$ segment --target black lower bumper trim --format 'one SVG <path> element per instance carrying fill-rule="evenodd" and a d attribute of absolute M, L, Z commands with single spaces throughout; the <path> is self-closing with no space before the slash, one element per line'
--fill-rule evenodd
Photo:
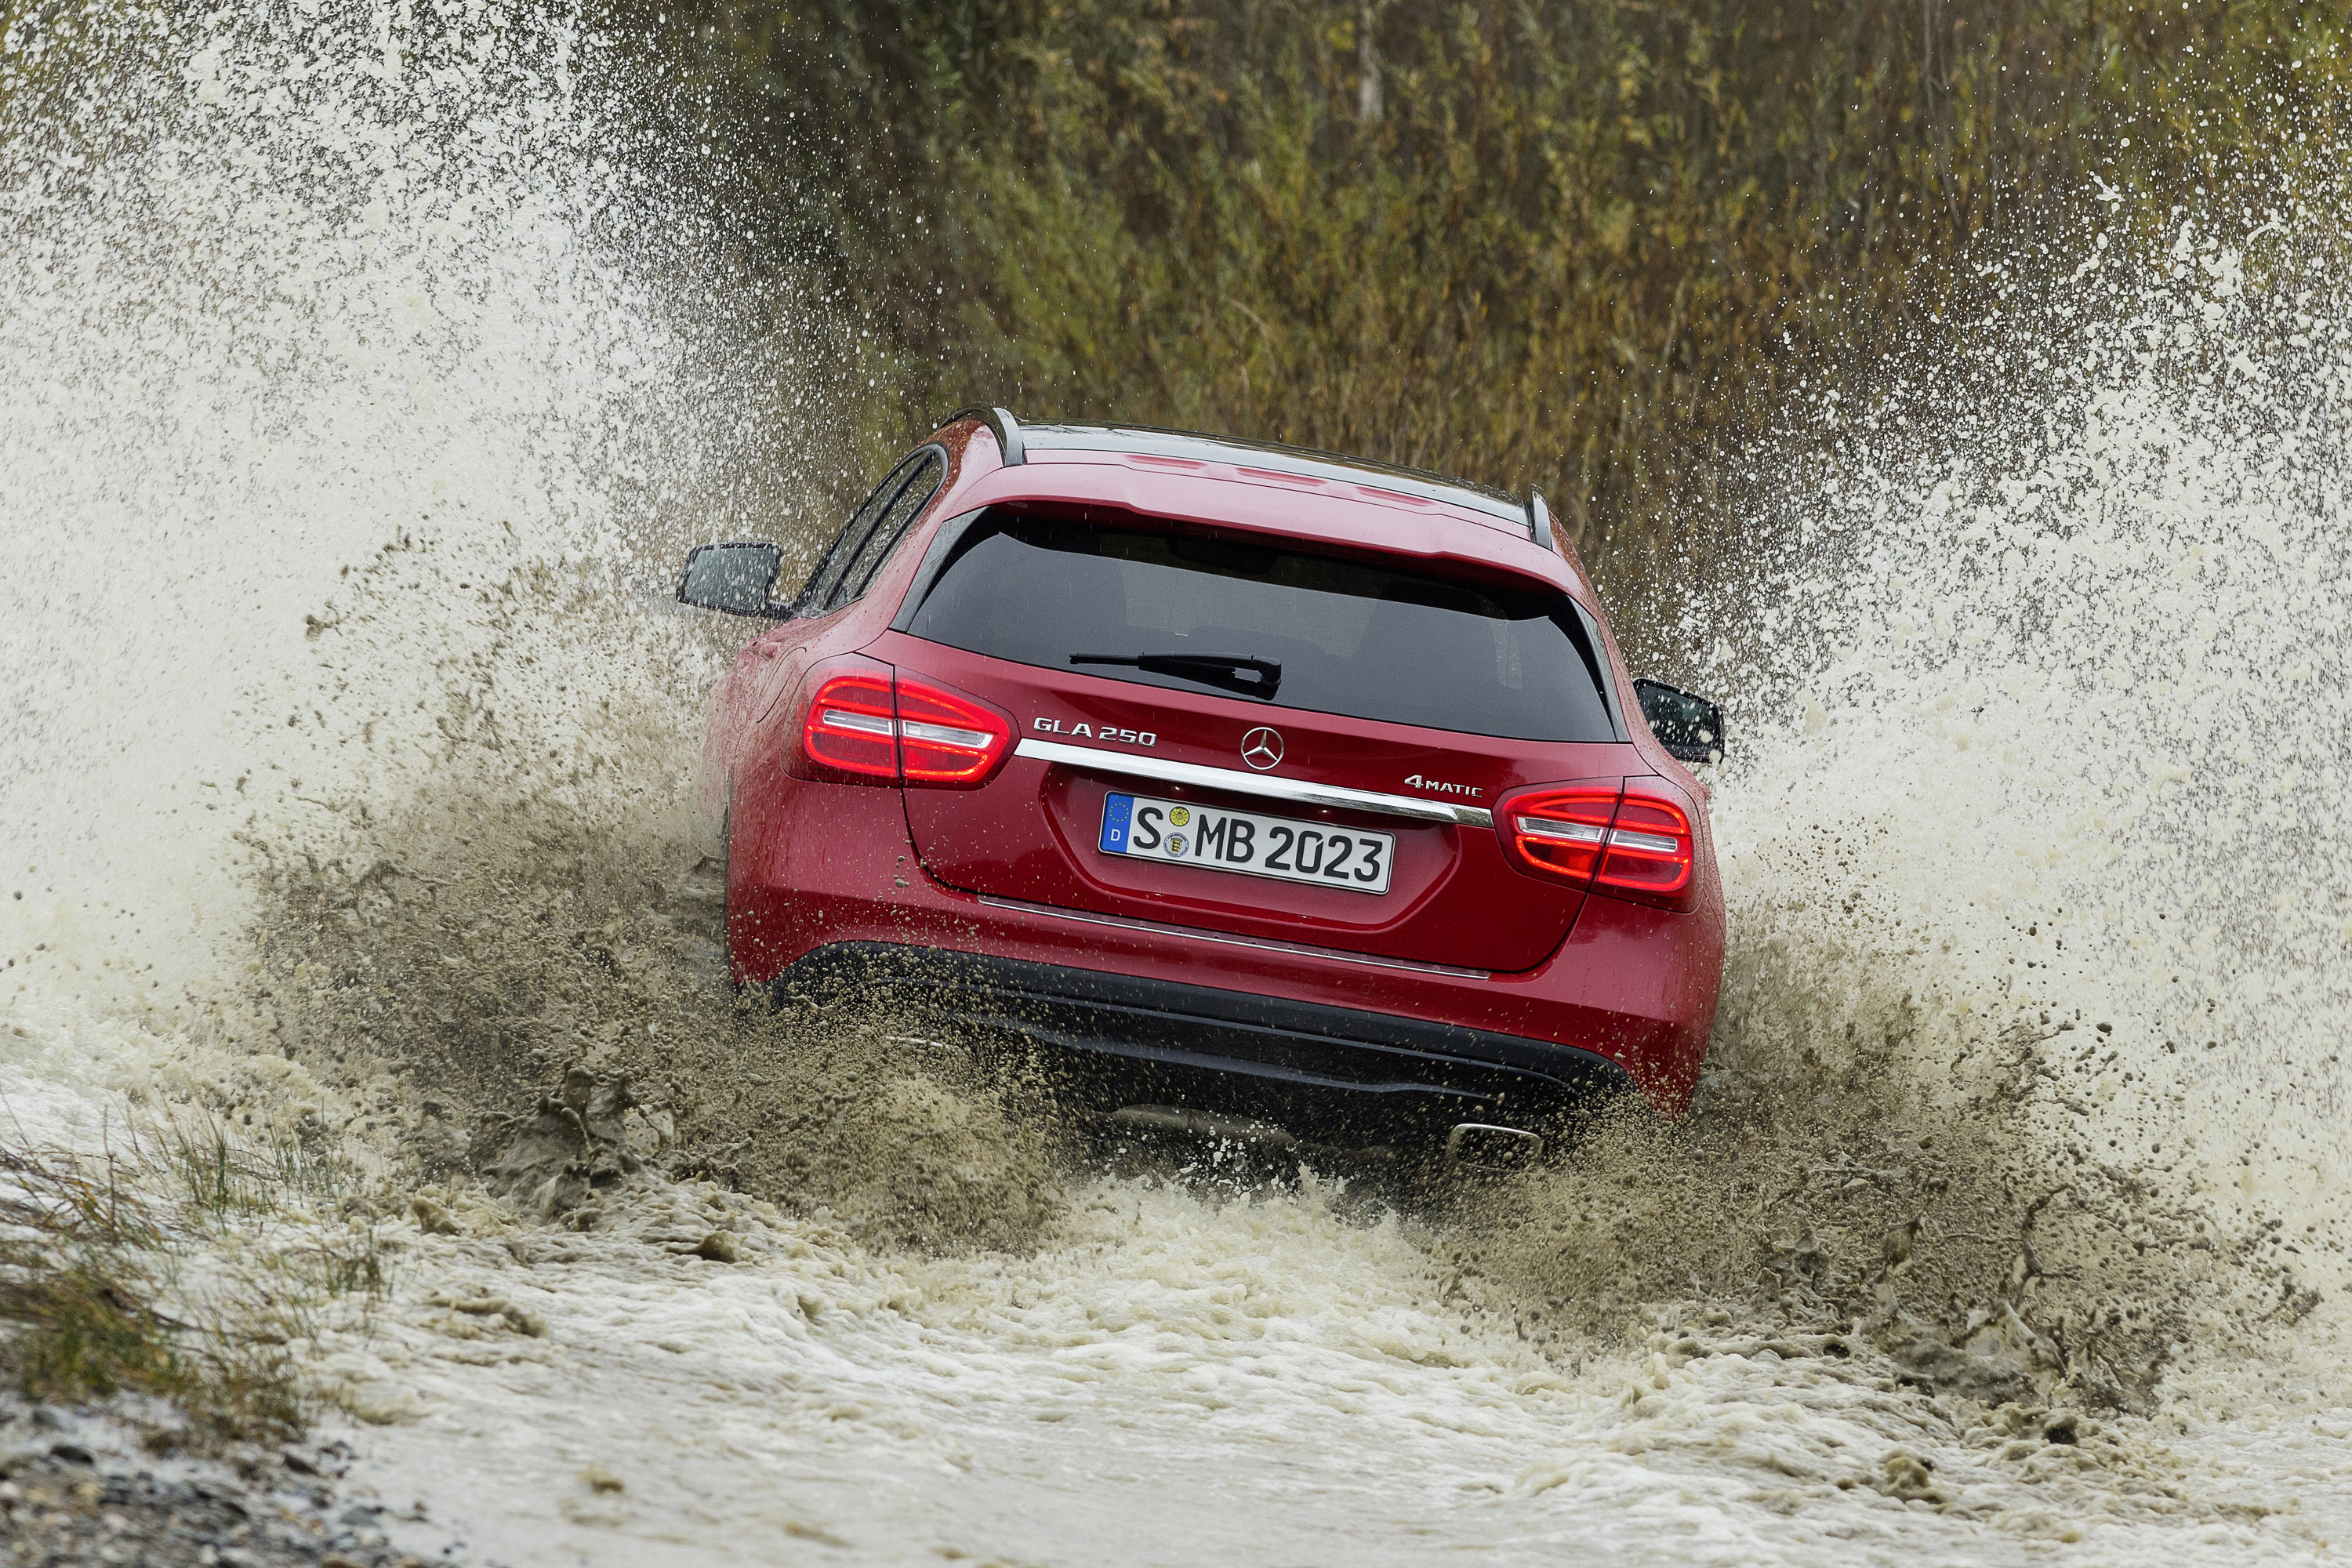
<path fill-rule="evenodd" d="M 936 949 L 864 942 L 826 945 L 802 958 L 774 984 L 779 998 L 855 991 L 864 1005 L 940 1015 L 968 1029 L 1027 1039 L 1063 1082 L 1065 1094 L 1101 1110 L 1136 1103 L 1171 1103 L 1276 1123 L 1310 1141 L 1364 1143 L 1436 1134 L 1464 1121 L 1552 1131 L 1565 1120 L 1633 1087 L 1625 1070 L 1595 1053 L 1553 1043 L 1405 1017 L 1177 983 Z"/>

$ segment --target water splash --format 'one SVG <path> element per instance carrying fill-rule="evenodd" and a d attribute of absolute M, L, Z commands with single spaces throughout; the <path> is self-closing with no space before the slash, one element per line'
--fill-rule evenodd
<path fill-rule="evenodd" d="M 2224 201 L 2095 231 L 2073 276 L 1993 268 L 1999 305 L 1962 334 L 1957 363 L 1903 363 L 1885 405 L 1857 415 L 1824 397 L 1825 454 L 1790 554 L 1772 564 L 1780 656 L 1768 667 L 1717 643 L 1725 676 L 1741 668 L 1766 744 L 1727 805 L 1759 926 L 1789 932 L 1843 891 L 1876 901 L 1874 924 L 1923 938 L 1917 999 L 1965 1018 L 1970 1041 L 2021 1019 L 2082 1026 L 2062 1047 L 2072 1093 L 2044 1090 L 2036 1122 L 2077 1162 L 2117 1161 L 2207 1191 L 2231 1190 L 2315 1236 L 2347 1175 L 2332 1132 L 2347 1084 L 2337 1052 L 2352 1014 L 2352 967 L 2345 963 L 2347 865 L 2334 804 L 2347 756 L 2347 424 L 2352 315 L 2342 291 L 2340 203 L 2311 191 L 2305 202 Z M 1846 852 L 1848 875 L 1830 877 L 1808 837 Z"/>
<path fill-rule="evenodd" d="M 197 13 L 97 5 L 12 25 L 0 62 L 0 194 L 9 240 L 0 254 L 0 439 L 11 555 L 0 654 L 20 676 L 4 747 L 12 828 L 4 918 L 13 988 L 194 1004 L 234 975 L 251 863 L 238 835 L 310 849 L 457 767 L 548 790 L 611 761 L 593 737 L 614 701 L 674 707 L 708 669 L 679 627 L 612 614 L 614 589 L 659 541 L 721 527 L 737 506 L 771 512 L 790 486 L 740 478 L 793 471 L 772 458 L 796 387 L 753 333 L 715 353 L 696 215 L 666 208 L 639 165 L 607 143 L 592 103 L 597 41 L 560 10 L 533 5 L 320 6 Z M 351 614 L 354 574 L 374 618 Z"/>
<path fill-rule="evenodd" d="M 1735 1187 L 1769 1170 L 1770 1201 L 1733 1207 L 1749 1232 L 1730 1250 L 1750 1279 L 1796 1266 L 1844 1272 L 1848 1298 L 1926 1311 L 1955 1345 L 2011 1311 L 2039 1326 L 2007 1337 L 2088 1386 L 2147 1398 L 2179 1357 L 2242 1350 L 2343 1289 L 2342 1042 L 2352 1016 L 2352 967 L 2345 964 L 2347 861 L 2334 798 L 2347 759 L 2347 370 L 2352 368 L 2338 202 L 2271 190 L 2242 205 L 2215 195 L 2194 213 L 2112 214 L 2060 251 L 2023 242 L 1983 263 L 1984 310 L 1825 388 L 1782 444 L 1801 458 L 1771 490 L 1747 571 L 1684 616 L 1681 638 L 1752 740 L 1727 771 L 1717 807 L 1736 932 L 1708 1083 L 1706 1169 Z"/>

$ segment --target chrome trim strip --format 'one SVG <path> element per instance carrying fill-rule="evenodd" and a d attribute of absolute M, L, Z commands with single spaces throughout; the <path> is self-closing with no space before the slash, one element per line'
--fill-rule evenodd
<path fill-rule="evenodd" d="M 1027 914 L 1154 935 L 1193 940 L 1222 945 L 1242 947 L 1354 964 L 1478 980 L 1491 979 L 1493 972 L 1346 952 L 1310 945 L 1217 932 L 1193 928 L 1080 911 L 986 895 L 977 895 L 981 905 Z"/>
<path fill-rule="evenodd" d="M 993 737 L 988 732 L 902 719 L 898 723 L 899 732 L 904 738 L 920 742 L 945 743 L 976 751 L 984 751 Z"/>
<path fill-rule="evenodd" d="M 1171 783 L 1183 784 L 1311 805 L 1347 809 L 1491 829 L 1492 815 L 1487 809 L 1391 795 L 1089 747 L 1024 738 L 1015 747 L 1015 755 Z"/>
<path fill-rule="evenodd" d="M 1589 825 L 1539 817 L 1520 816 L 1517 818 L 1517 831 L 1523 836 L 1558 842 L 1591 845 L 1600 845 L 1607 836 L 1602 828 Z"/>
<path fill-rule="evenodd" d="M 894 734 L 892 719 L 886 717 L 827 708 L 823 710 L 823 721 L 835 727 L 884 736 Z"/>

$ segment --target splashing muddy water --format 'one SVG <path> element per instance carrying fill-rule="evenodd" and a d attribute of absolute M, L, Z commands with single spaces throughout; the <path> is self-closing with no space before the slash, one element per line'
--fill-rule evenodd
<path fill-rule="evenodd" d="M 1668 634 L 1694 684 L 1728 696 L 1742 743 L 1716 795 L 1734 945 L 1706 1083 L 1686 1123 L 1604 1127 L 1571 1164 L 1516 1182 L 1417 1191 L 1328 1171 L 1271 1185 L 1170 1166 L 1106 1168 L 1038 1088 L 982 1079 L 850 1005 L 791 1016 L 737 1006 L 719 983 L 711 824 L 696 802 L 701 705 L 730 644 L 652 590 L 692 538 L 814 534 L 846 442 L 822 416 L 847 319 L 813 295 L 773 329 L 701 260 L 699 218 L 644 179 L 595 36 L 539 7 L 473 3 L 178 18 L 98 6 L 12 27 L 0 52 L 0 521 L 8 546 L 0 1064 L 16 1138 L 90 1147 L 115 1121 L 200 1110 L 246 1140 L 332 1144 L 368 1181 L 358 1215 L 387 1258 L 383 1289 L 321 1305 L 290 1347 L 370 1486 L 463 1528 L 486 1561 L 1392 1561 L 1454 1547 L 1493 1560 L 2070 1559 L 2315 1557 L 2352 1524 L 2352 1423 L 2341 1378 L 2345 854 L 2347 310 L 2336 193 L 2142 214 L 1987 270 L 1981 315 L 1825 385 L 1759 475 L 1757 548 Z"/>

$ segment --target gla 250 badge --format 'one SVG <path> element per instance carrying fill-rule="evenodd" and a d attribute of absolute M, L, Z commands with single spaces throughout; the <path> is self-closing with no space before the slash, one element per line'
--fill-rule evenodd
<path fill-rule="evenodd" d="M 1094 726 L 1083 721 L 1066 725 L 1058 720 L 1044 717 L 1033 719 L 1033 728 L 1041 732 L 1130 743 L 1148 748 L 1156 746 L 1158 737 L 1156 732 L 1105 725 Z"/>

